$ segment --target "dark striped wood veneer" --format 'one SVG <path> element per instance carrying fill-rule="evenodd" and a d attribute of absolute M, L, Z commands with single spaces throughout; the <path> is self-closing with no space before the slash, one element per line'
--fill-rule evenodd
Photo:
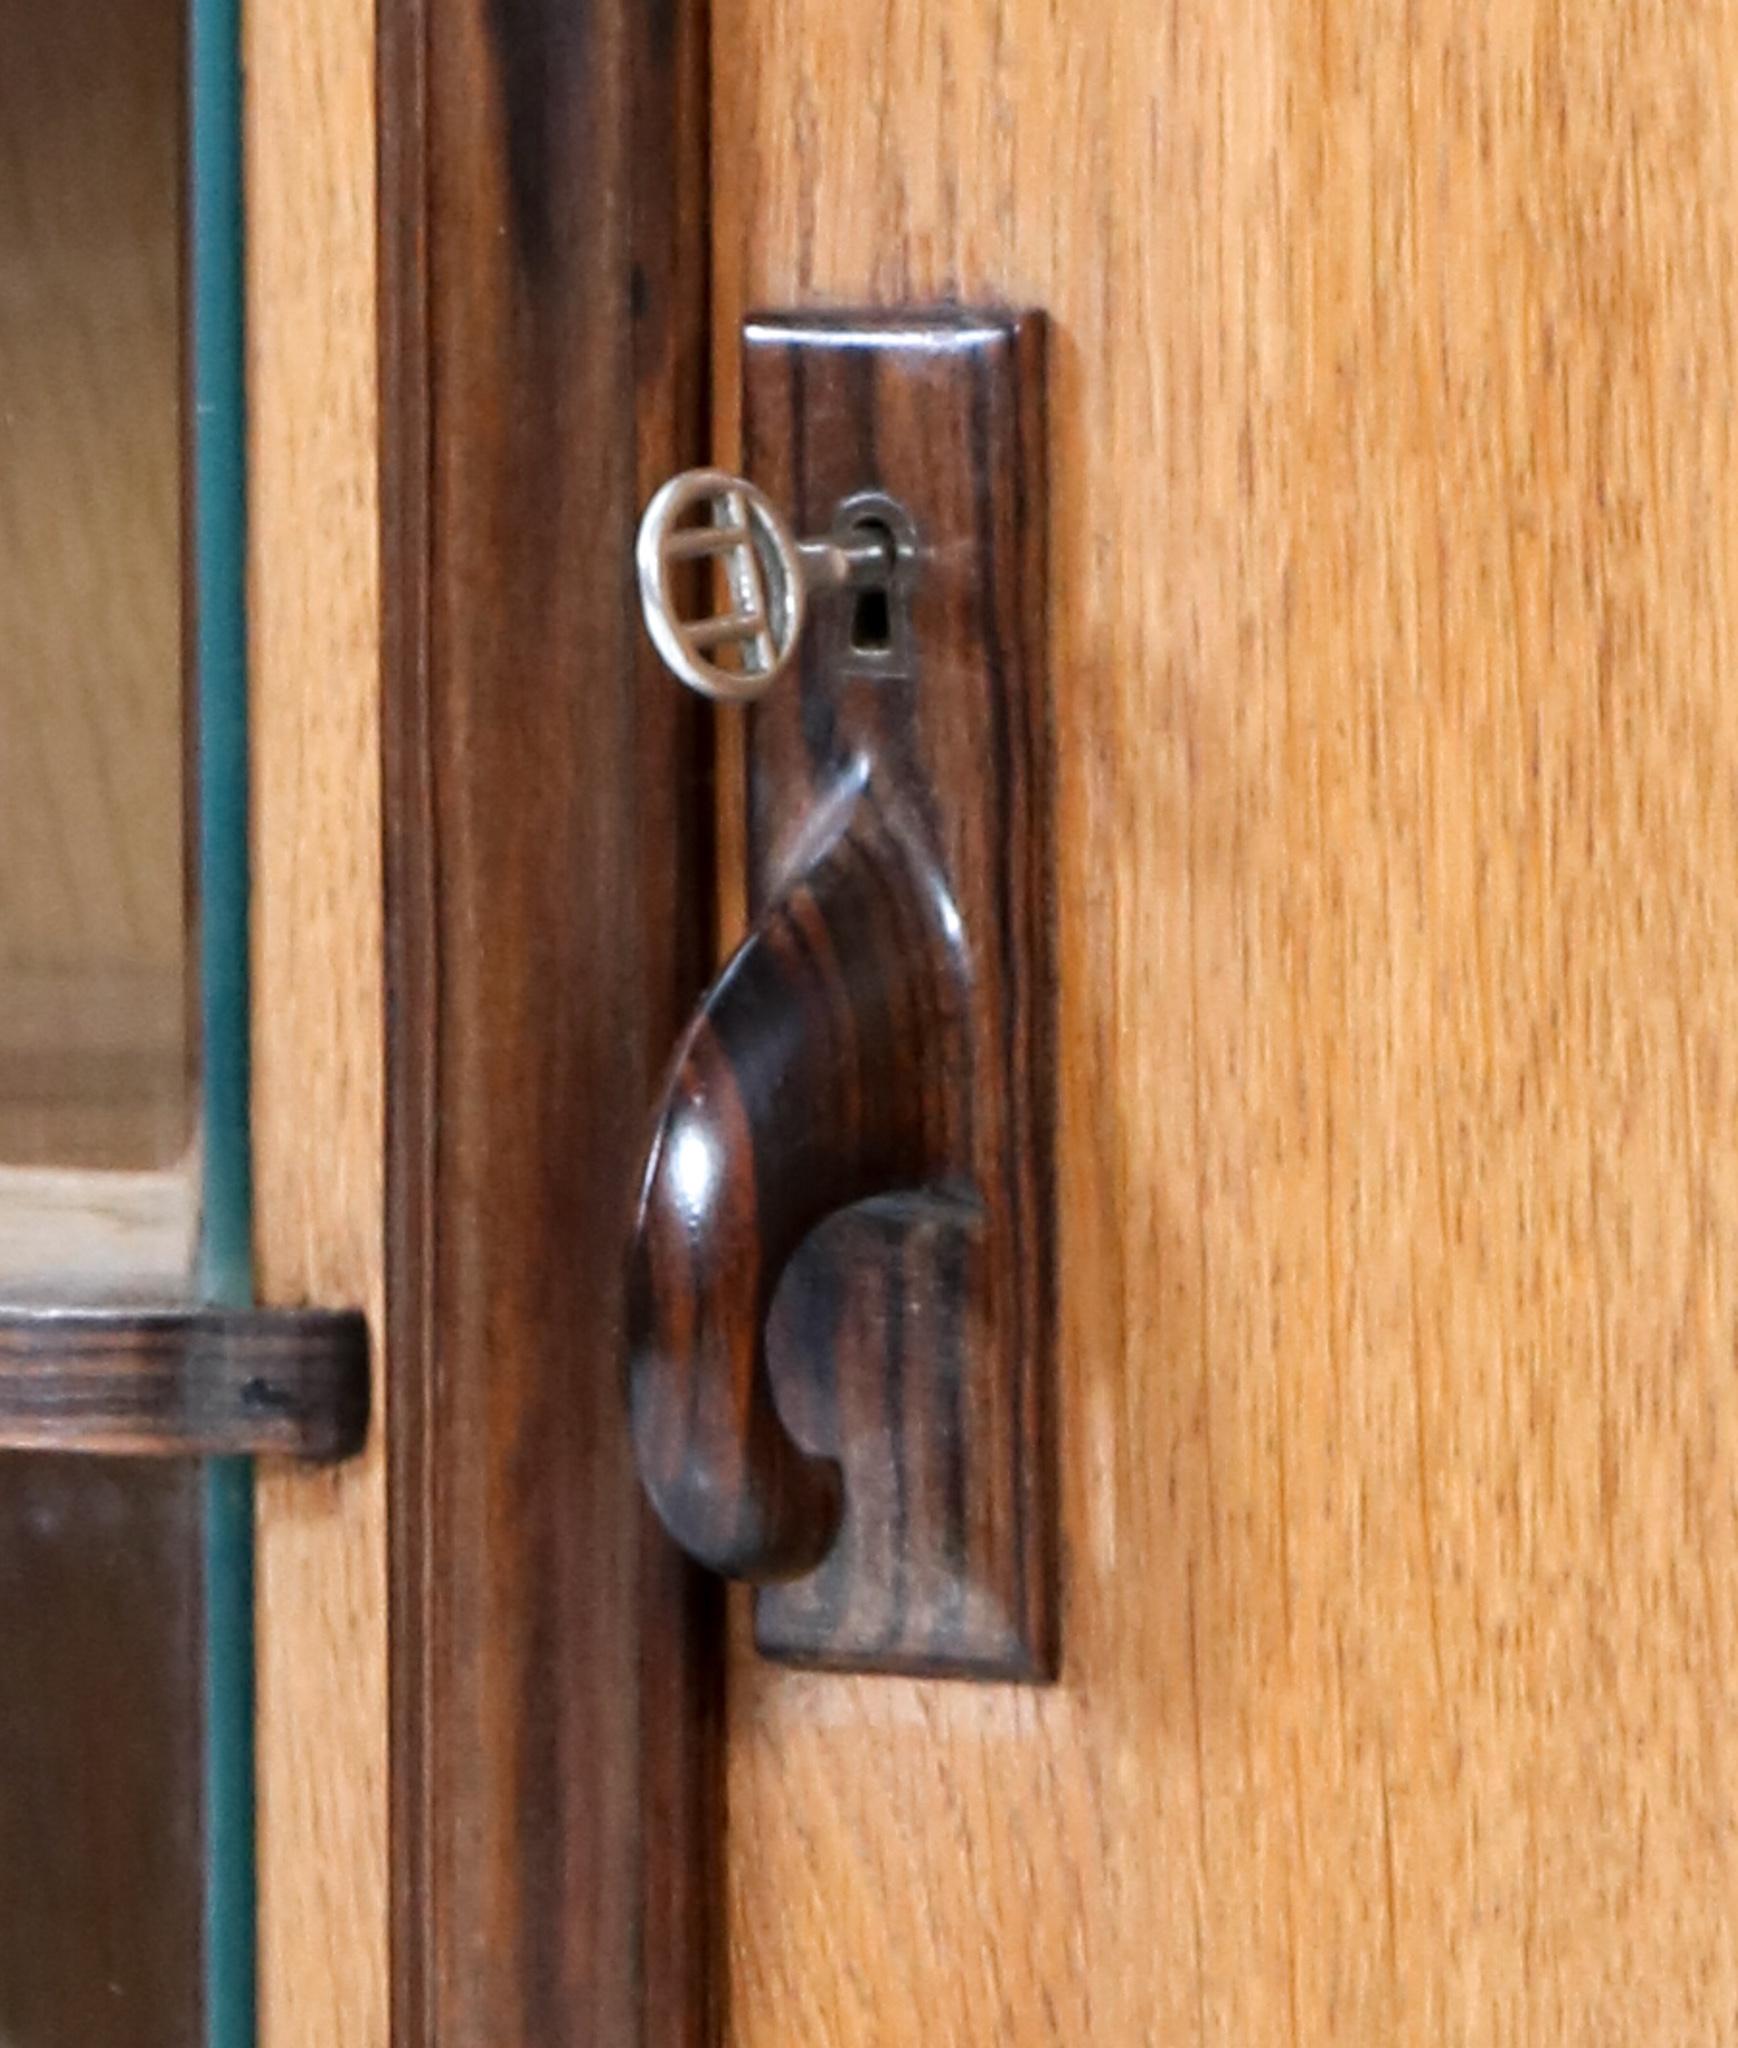
<path fill-rule="evenodd" d="M 101 1309 L 0 1308 L 0 1450 L 56 1451 L 122 1456 L 276 1456 L 321 1462 L 353 1455 L 365 1440 L 369 1410 L 367 1325 L 360 1313 L 315 1310 Z"/>
<path fill-rule="evenodd" d="M 389 0 L 380 8 L 388 951 L 388 1323 L 394 2048 L 715 2048 L 718 2039 L 720 1619 L 718 1590 L 665 1539 L 638 1488 L 621 1385 L 623 1244 L 659 1071 L 709 959 L 710 788 L 698 710 L 659 670 L 633 612 L 632 546 L 638 511 L 657 483 L 704 447 L 708 12 L 695 0 Z"/>
<path fill-rule="evenodd" d="M 1052 1373 L 1052 993 L 1044 555 L 1043 330 L 1037 317 L 948 311 L 799 316 L 751 321 L 745 344 L 745 471 L 809 534 L 879 516 L 898 542 L 899 571 L 885 609 L 846 598 L 817 603 L 796 680 L 773 688 L 751 714 L 749 815 L 756 923 L 679 1048 L 646 1175 L 628 1287 L 630 1378 L 640 1471 L 666 1523 L 691 1554 L 726 1574 L 758 1581 L 757 1638 L 767 1653 L 820 1666 L 1033 1679 L 1051 1675 L 1057 1655 L 1048 1379 Z"/>

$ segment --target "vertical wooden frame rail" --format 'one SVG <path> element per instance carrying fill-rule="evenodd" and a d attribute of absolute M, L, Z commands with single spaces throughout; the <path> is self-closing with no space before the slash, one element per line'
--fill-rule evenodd
<path fill-rule="evenodd" d="M 620 1381 L 621 1273 L 634 1175 L 656 1077 L 705 964 L 709 807 L 697 719 L 651 663 L 630 611 L 633 521 L 654 482 L 701 453 L 705 381 L 705 77 L 698 10 L 675 0 L 382 0 L 380 89 L 387 948 L 387 1097 L 393 2025 L 396 2048 L 526 2048 L 554 2042 L 696 2048 L 716 2031 L 707 1917 L 714 1894 L 717 1598 L 682 1566 L 640 1503 Z"/>

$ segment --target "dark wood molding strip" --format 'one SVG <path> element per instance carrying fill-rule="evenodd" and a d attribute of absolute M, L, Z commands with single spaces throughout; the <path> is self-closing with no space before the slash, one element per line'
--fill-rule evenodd
<path fill-rule="evenodd" d="M 312 1461 L 340 1460 L 359 1451 L 367 1433 L 369 1405 L 367 1324 L 361 1313 L 317 1310 L 103 1309 L 45 1307 L 0 1309 L 0 1451 L 54 1451 L 129 1457 L 266 1456 Z"/>
<path fill-rule="evenodd" d="M 636 1483 L 622 1387 L 623 1265 L 638 1161 L 661 1067 L 704 976 L 708 943 L 710 808 L 703 723 L 645 646 L 632 610 L 632 540 L 639 507 L 660 480 L 705 452 L 705 10 L 684 0 L 384 0 L 380 65 L 385 786 L 388 979 L 388 1350 L 394 2044 L 399 2048 L 703 2048 L 717 2038 L 712 1926 L 716 1897 L 719 1598 L 658 1530 Z"/>

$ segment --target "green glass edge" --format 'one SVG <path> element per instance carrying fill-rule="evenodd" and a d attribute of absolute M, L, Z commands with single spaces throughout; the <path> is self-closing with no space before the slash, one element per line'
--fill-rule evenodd
<path fill-rule="evenodd" d="M 239 0 L 189 0 L 189 110 L 193 547 L 195 556 L 198 876 L 204 1150 L 203 1225 L 198 1283 L 205 1299 L 239 1307 L 251 1301 L 251 1165 L 249 1132 L 247 640 L 242 118 Z M 247 1460 L 213 1460 L 204 1474 L 205 1673 L 205 1975 L 207 2048 L 253 2048 L 256 2016 L 252 1471 Z"/>

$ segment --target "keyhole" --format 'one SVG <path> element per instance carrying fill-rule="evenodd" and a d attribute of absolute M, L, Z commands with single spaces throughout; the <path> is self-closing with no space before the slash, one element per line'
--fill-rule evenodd
<path fill-rule="evenodd" d="M 849 642 L 853 651 L 860 654 L 886 654 L 891 647 L 892 627 L 889 591 L 886 583 L 864 586 L 855 592 Z M 895 557 L 897 544 L 894 534 L 883 521 L 865 518 L 854 526 L 854 535 L 884 547 L 890 564 Z"/>
<path fill-rule="evenodd" d="M 888 593 L 884 587 L 860 590 L 856 595 L 851 627 L 851 643 L 853 651 L 866 654 L 887 652 L 891 641 L 891 620 Z"/>

